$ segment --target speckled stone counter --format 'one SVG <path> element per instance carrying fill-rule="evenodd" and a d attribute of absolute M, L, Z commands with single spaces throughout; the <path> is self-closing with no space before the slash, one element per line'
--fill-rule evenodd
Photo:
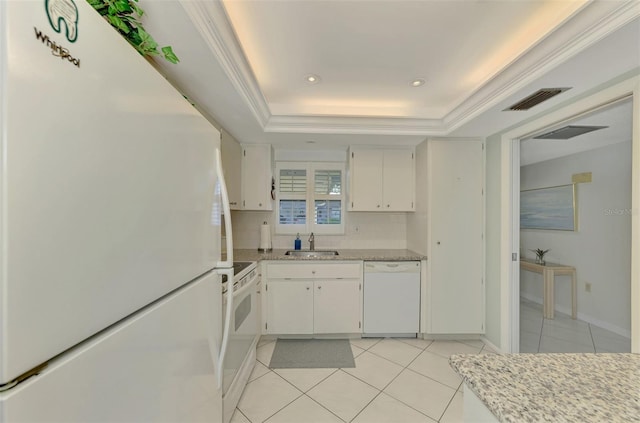
<path fill-rule="evenodd" d="M 484 355 L 452 355 L 449 361 L 452 368 L 463 378 L 465 383 L 501 422 L 574 422 L 578 423 L 593 422 L 640 422 L 640 354 L 509 354 L 503 355 L 488 354 Z"/>
<path fill-rule="evenodd" d="M 426 260 L 426 256 L 417 253 L 409 250 L 385 249 L 338 249 L 339 255 L 335 256 L 301 257 L 285 255 L 286 249 L 273 250 L 267 253 L 261 253 L 256 250 L 242 249 L 234 249 L 234 261 L 241 261 L 281 260 L 327 260 L 331 261 L 348 260 L 387 261 L 401 261 Z"/>

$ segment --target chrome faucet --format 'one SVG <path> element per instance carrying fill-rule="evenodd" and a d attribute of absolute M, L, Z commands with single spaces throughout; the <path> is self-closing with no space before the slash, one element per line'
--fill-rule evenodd
<path fill-rule="evenodd" d="M 309 249 L 313 251 L 315 248 L 315 240 L 313 232 L 312 232 L 308 240 L 310 244 L 310 245 Z"/>

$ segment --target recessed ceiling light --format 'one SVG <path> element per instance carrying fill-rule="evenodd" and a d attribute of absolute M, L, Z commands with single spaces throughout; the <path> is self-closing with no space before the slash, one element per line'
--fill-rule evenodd
<path fill-rule="evenodd" d="M 425 84 L 425 80 L 421 78 L 418 78 L 411 81 L 410 84 L 413 87 L 419 87 Z"/>
<path fill-rule="evenodd" d="M 312 74 L 308 74 L 310 75 L 305 76 L 305 81 L 310 84 L 315 84 L 319 82 L 320 82 L 320 78 L 318 75 Z"/>

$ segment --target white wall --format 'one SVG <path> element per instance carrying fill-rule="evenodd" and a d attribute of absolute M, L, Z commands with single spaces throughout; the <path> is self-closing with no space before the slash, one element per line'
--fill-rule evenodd
<path fill-rule="evenodd" d="M 427 223 L 428 219 L 427 208 L 427 141 L 425 141 L 417 146 L 415 150 L 416 157 L 415 162 L 416 178 L 415 189 L 416 187 L 415 199 L 416 203 L 415 212 L 407 214 L 407 248 L 418 253 L 425 255 L 427 254 Z"/>
<path fill-rule="evenodd" d="M 342 248 L 359 249 L 407 249 L 407 213 L 346 212 L 346 229 L 344 235 L 315 235 L 315 249 L 338 249 Z M 265 220 L 273 227 L 273 212 L 232 211 L 232 219 L 234 243 L 234 248 L 249 249 L 257 249 L 260 242 L 260 227 Z M 272 235 L 272 246 L 276 249 L 293 249 L 295 235 Z M 301 234 L 303 248 L 308 248 L 308 234 Z"/>
<path fill-rule="evenodd" d="M 535 258 L 530 249 L 551 249 L 544 258 L 548 261 L 576 266 L 578 281 L 578 318 L 630 337 L 631 313 L 630 297 L 631 277 L 631 141 L 521 167 L 521 190 L 569 184 L 573 173 L 592 172 L 593 182 L 577 184 L 577 207 L 579 228 L 577 232 L 533 230 L 521 230 L 521 256 Z M 541 302 L 542 297 L 541 275 L 521 270 L 520 277 L 521 296 Z M 556 310 L 570 314 L 571 304 L 569 276 L 557 276 L 555 291 Z M 585 291 L 585 283 L 592 283 L 591 293 Z"/>

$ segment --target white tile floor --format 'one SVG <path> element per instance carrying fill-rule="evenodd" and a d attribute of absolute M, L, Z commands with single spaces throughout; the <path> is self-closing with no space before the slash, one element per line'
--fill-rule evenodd
<path fill-rule="evenodd" d="M 377 423 L 460 422 L 462 415 L 462 395 L 461 380 L 448 364 L 449 355 L 457 353 L 494 353 L 480 341 L 430 341 L 415 339 L 377 339 L 355 339 L 350 341 L 356 364 L 356 368 L 332 369 L 268 369 L 268 365 L 275 346 L 275 340 L 262 340 L 258 347 L 258 361 L 232 419 L 232 423 L 311 423 L 332 422 Z"/>
<path fill-rule="evenodd" d="M 343 422 L 364 423 L 408 423 L 437 422 L 448 423 L 461 421 L 463 398 L 461 380 L 448 364 L 448 356 L 458 353 L 494 353 L 480 341 L 431 341 L 416 339 L 390 339 L 367 338 L 350 340 L 356 363 L 356 368 L 332 369 L 269 369 L 268 365 L 275 346 L 275 339 L 262 339 L 258 347 L 256 365 L 232 419 L 232 423 L 339 423 Z M 541 305 L 524 300 L 521 303 L 521 352 L 630 352 L 630 340 L 621 336 L 557 312 L 554 320 L 543 319 Z"/>
<path fill-rule="evenodd" d="M 630 339 L 580 320 L 574 320 L 569 316 L 556 311 L 553 319 L 544 319 L 542 313 L 542 305 L 521 298 L 520 307 L 520 353 L 539 353 L 614 352 L 630 352 L 631 344 Z"/>

